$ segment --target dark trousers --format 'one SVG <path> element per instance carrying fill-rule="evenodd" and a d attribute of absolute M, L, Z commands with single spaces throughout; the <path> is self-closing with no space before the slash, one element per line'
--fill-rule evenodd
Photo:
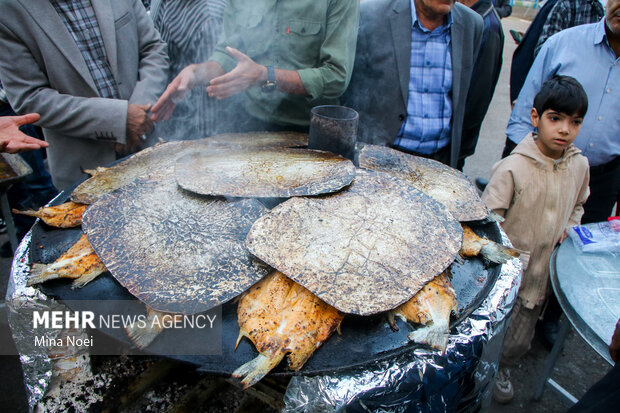
<path fill-rule="evenodd" d="M 585 211 L 581 223 L 588 223 L 606 221 L 608 217 L 612 215 L 612 210 L 614 205 L 620 197 L 620 156 L 616 156 L 613 160 L 603 165 L 599 165 L 590 167 L 590 195 L 584 206 Z"/>
<path fill-rule="evenodd" d="M 579 402 L 569 409 L 567 413 L 600 413 L 604 413 L 618 411 L 620 404 L 620 362 L 617 362 L 613 368 L 603 378 L 593 385 L 579 401 Z"/>

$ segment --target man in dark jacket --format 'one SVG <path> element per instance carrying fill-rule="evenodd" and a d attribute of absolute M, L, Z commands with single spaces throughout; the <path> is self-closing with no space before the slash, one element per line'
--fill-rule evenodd
<path fill-rule="evenodd" d="M 482 123 L 490 105 L 501 70 L 504 41 L 503 28 L 498 14 L 491 0 L 457 0 L 475 11 L 483 18 L 484 26 L 481 48 L 473 70 L 472 77 L 466 103 L 458 165 L 458 169 L 462 170 L 466 157 L 474 154 Z"/>

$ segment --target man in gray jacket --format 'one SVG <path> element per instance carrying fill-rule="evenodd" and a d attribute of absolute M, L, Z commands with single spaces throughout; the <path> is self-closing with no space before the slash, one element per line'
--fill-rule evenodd
<path fill-rule="evenodd" d="M 483 23 L 479 15 L 465 6 L 450 0 L 366 0 L 361 3 L 360 29 L 358 35 L 357 53 L 351 82 L 343 102 L 360 113 L 358 141 L 390 146 L 403 151 L 432 158 L 456 168 L 459 153 L 465 105 L 473 68 L 477 57 L 482 37 Z"/>
<path fill-rule="evenodd" d="M 59 189 L 65 189 L 82 177 L 81 169 L 90 169 L 110 163 L 119 156 L 136 151 L 152 128 L 149 109 L 164 89 L 167 78 L 168 62 L 164 46 L 140 0 L 75 0 L 0 0 L 0 75 L 10 102 L 16 112 L 20 114 L 35 112 L 41 115 L 38 125 L 42 127 L 48 146 L 48 160 L 54 184 Z"/>

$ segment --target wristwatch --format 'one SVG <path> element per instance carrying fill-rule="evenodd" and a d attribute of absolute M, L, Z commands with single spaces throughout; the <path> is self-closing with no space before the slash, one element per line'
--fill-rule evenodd
<path fill-rule="evenodd" d="M 267 79 L 263 85 L 262 86 L 262 90 L 265 92 L 271 92 L 275 90 L 276 88 L 276 84 L 275 71 L 273 67 L 271 66 L 266 66 L 267 70 Z"/>

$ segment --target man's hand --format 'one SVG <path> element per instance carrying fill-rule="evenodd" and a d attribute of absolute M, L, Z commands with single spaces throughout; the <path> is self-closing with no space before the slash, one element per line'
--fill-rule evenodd
<path fill-rule="evenodd" d="M 130 104 L 128 106 L 127 122 L 126 129 L 127 133 L 125 145 L 119 144 L 115 144 L 115 151 L 122 155 L 126 155 L 135 152 L 141 148 L 143 144 L 142 136 L 150 133 L 153 128 L 153 123 L 149 115 L 150 104 L 144 105 Z"/>
<path fill-rule="evenodd" d="M 151 109 L 153 121 L 166 121 L 171 117 L 177 102 L 181 101 L 188 94 L 198 81 L 196 73 L 199 65 L 193 64 L 184 68 L 172 81 Z"/>
<path fill-rule="evenodd" d="M 609 352 L 611 357 L 614 362 L 618 362 L 620 358 L 620 318 L 616 325 L 610 346 L 609 347 Z"/>
<path fill-rule="evenodd" d="M 267 80 L 267 71 L 266 67 L 258 64 L 245 54 L 231 47 L 225 47 L 230 56 L 234 57 L 238 62 L 235 68 L 229 72 L 221 76 L 212 79 L 206 90 L 210 96 L 215 97 L 219 99 L 223 99 L 239 93 L 256 84 Z"/>
<path fill-rule="evenodd" d="M 8 116 L 0 117 L 0 152 L 15 153 L 23 151 L 34 150 L 50 146 L 47 142 L 34 138 L 23 133 L 19 129 L 20 126 L 35 122 L 40 119 L 40 115 L 36 113 L 31 113 L 21 116 Z"/>

